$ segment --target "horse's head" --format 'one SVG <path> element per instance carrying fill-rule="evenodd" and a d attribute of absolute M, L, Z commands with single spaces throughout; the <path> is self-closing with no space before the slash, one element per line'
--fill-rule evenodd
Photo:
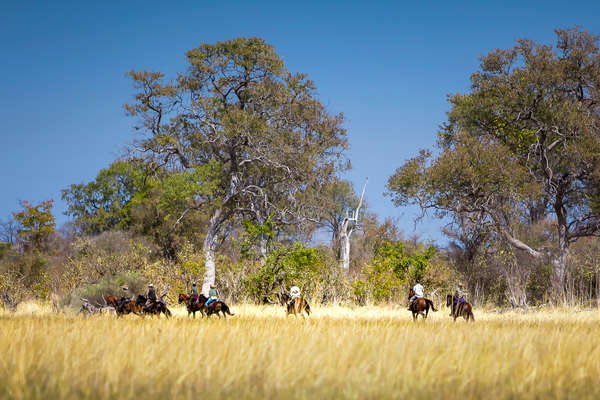
<path fill-rule="evenodd" d="M 448 307 L 452 305 L 453 299 L 453 295 L 449 294 L 448 294 L 446 298 L 447 302 L 446 300 L 446 306 Z"/>
<path fill-rule="evenodd" d="M 136 298 L 136 304 L 139 305 L 143 305 L 145 304 L 147 300 L 146 297 L 140 294 Z"/>
<path fill-rule="evenodd" d="M 178 303 L 180 304 L 185 302 L 187 305 L 189 298 L 189 296 L 183 293 L 180 293 L 178 299 Z"/>
<path fill-rule="evenodd" d="M 198 299 L 198 303 L 201 304 L 205 304 L 208 299 L 207 297 L 202 294 L 199 294 Z"/>

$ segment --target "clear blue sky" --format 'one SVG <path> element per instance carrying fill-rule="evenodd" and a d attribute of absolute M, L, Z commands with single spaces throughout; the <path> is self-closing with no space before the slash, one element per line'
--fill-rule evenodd
<path fill-rule="evenodd" d="M 468 91 L 469 76 L 478 67 L 478 58 L 493 49 L 513 46 L 515 39 L 524 37 L 547 43 L 555 43 L 554 29 L 579 25 L 595 33 L 600 33 L 600 1 L 423 1 L 405 2 L 353 1 L 319 2 L 201 1 L 184 2 L 144 1 L 110 2 L 3 2 L 0 6 L 0 140 L 0 219 L 6 219 L 22 199 L 34 202 L 52 198 L 57 201 L 55 210 L 59 224 L 67 221 L 59 191 L 72 183 L 88 182 L 120 154 L 133 137 L 131 120 L 124 114 L 122 105 L 131 99 L 133 91 L 124 73 L 132 69 L 157 70 L 172 74 L 186 68 L 184 53 L 203 42 L 215 42 L 241 36 L 259 36 L 274 45 L 291 71 L 308 73 L 318 86 L 321 99 L 334 112 L 343 112 L 347 118 L 353 170 L 348 176 L 359 190 L 366 176 L 370 177 L 367 195 L 370 208 L 382 216 L 398 217 L 404 233 L 444 241 L 435 220 L 414 225 L 415 209 L 396 209 L 383 195 L 385 183 L 396 168 L 423 147 L 431 147 L 448 110 L 446 94 Z"/>

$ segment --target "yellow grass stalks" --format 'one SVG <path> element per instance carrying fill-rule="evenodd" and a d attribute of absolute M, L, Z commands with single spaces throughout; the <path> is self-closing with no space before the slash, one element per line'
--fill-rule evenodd
<path fill-rule="evenodd" d="M 600 315 L 598 311 L 579 312 L 551 311 L 525 314 L 507 313 L 500 315 L 475 311 L 476 323 L 452 322 L 445 309 L 431 315 L 426 322 L 413 323 L 408 311 L 394 307 L 314 307 L 314 315 L 307 320 L 285 317 L 282 307 L 240 305 L 231 307 L 236 316 L 226 319 L 188 319 L 185 310 L 177 308 L 173 319 L 105 316 L 88 317 L 50 313 L 46 307 L 23 306 L 14 314 L 0 313 L 0 397 L 20 399 L 68 399 L 91 398 L 136 399 L 147 397 L 183 399 L 250 398 L 371 398 L 457 399 L 462 398 L 584 399 L 600 397 Z"/>

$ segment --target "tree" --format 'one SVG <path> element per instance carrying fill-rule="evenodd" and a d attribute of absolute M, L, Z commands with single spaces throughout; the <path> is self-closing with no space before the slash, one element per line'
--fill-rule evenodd
<path fill-rule="evenodd" d="M 86 184 L 72 184 L 69 188 L 62 190 L 62 199 L 68 204 L 65 214 L 74 218 L 77 229 L 86 234 L 98 234 L 105 231 L 116 229 L 128 230 L 131 220 L 132 203 L 139 202 L 146 196 L 150 186 L 148 166 L 146 166 L 139 160 L 117 160 L 107 168 L 100 171 L 95 180 Z"/>
<path fill-rule="evenodd" d="M 16 242 L 18 235 L 19 227 L 14 218 L 11 217 L 5 221 L 0 221 L 0 242 L 3 242 L 9 245 L 13 245 L 17 243 Z"/>
<path fill-rule="evenodd" d="M 339 179 L 333 179 L 321 188 L 316 197 L 317 201 L 315 214 L 317 214 L 318 225 L 328 231 L 331 235 L 331 246 L 338 259 L 341 260 L 341 248 L 340 235 L 344 221 L 347 217 L 347 211 L 350 209 L 354 210 L 357 207 L 359 200 L 354 191 L 352 183 L 348 181 Z"/>
<path fill-rule="evenodd" d="M 340 242 L 340 265 L 345 272 L 349 272 L 350 260 L 350 239 L 353 233 L 359 226 L 360 211 L 362 206 L 367 183 L 366 181 L 359 201 L 353 210 L 351 215 L 348 214 L 348 209 L 345 210 L 344 216 L 338 230 L 338 235 Z"/>
<path fill-rule="evenodd" d="M 469 94 L 450 96 L 451 110 L 447 122 L 440 130 L 438 143 L 439 155 L 433 158 L 430 151 L 424 151 L 417 157 L 406 162 L 388 181 L 388 192 L 397 206 L 415 202 L 425 210 L 435 210 L 439 216 L 461 213 L 486 219 L 511 247 L 524 252 L 540 262 L 548 262 L 553 266 L 552 297 L 555 302 L 564 301 L 569 245 L 582 237 L 599 234 L 600 225 L 599 202 L 600 154 L 599 115 L 600 93 L 600 53 L 597 45 L 599 37 L 578 29 L 556 30 L 558 38 L 556 49 L 521 39 L 513 49 L 494 51 L 482 58 L 480 70 L 471 76 L 472 88 Z M 515 227 L 524 222 L 533 223 L 552 215 L 556 232 L 554 246 L 537 248 L 518 236 Z"/>
<path fill-rule="evenodd" d="M 141 153 L 174 170 L 198 172 L 205 190 L 195 193 L 191 201 L 195 206 L 201 204 L 210 214 L 203 246 L 206 268 L 203 285 L 204 293 L 215 280 L 215 252 L 227 233 L 226 227 L 233 217 L 241 215 L 256 216 L 256 202 L 278 206 L 278 200 L 286 199 L 282 212 L 286 212 L 286 204 L 293 204 L 303 190 L 317 182 L 328 180 L 343 161 L 342 155 L 346 145 L 342 115 L 330 115 L 315 96 L 315 86 L 305 75 L 289 73 L 272 46 L 257 38 L 240 38 L 214 44 L 203 44 L 187 53 L 189 69 L 174 80 L 165 83 L 164 75 L 158 72 L 129 72 L 138 91 L 135 103 L 125 106 L 130 115 L 139 117 L 140 124 L 136 127 L 143 135 L 134 147 Z"/>
<path fill-rule="evenodd" d="M 21 201 L 22 211 L 12 213 L 15 220 L 21 227 L 17 235 L 18 240 L 25 250 L 45 250 L 49 237 L 55 230 L 55 219 L 51 212 L 53 205 L 53 200 L 43 201 L 35 206 L 26 201 Z"/>

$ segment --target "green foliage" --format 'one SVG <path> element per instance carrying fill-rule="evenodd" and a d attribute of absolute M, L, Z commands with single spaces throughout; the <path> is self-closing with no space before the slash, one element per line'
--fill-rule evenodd
<path fill-rule="evenodd" d="M 301 243 L 297 242 L 288 246 L 277 244 L 274 250 L 269 253 L 263 265 L 260 266 L 258 271 L 248 277 L 247 282 L 249 292 L 254 300 L 260 302 L 266 297 L 271 297 L 272 292 L 280 286 L 289 288 L 292 285 L 297 285 L 304 291 L 310 292 L 310 288 L 315 288 L 314 280 L 323 265 L 324 257 L 322 253 L 317 249 L 307 247 Z"/>
<path fill-rule="evenodd" d="M 132 206 L 142 203 L 148 195 L 149 190 L 157 183 L 149 177 L 145 166 L 141 160 L 129 160 L 127 161 L 116 161 L 107 168 L 100 171 L 95 180 L 86 184 L 72 184 L 69 188 L 62 191 L 62 198 L 67 204 L 67 210 L 65 214 L 74 218 L 74 224 L 84 234 L 97 234 L 111 229 L 125 230 L 130 226 Z"/>
<path fill-rule="evenodd" d="M 125 271 L 117 274 L 104 277 L 92 284 L 87 285 L 68 294 L 61 299 L 61 306 L 76 309 L 81 306 L 81 302 L 80 298 L 85 298 L 93 304 L 97 306 L 104 306 L 106 296 L 111 295 L 121 299 L 123 293 L 122 288 L 124 285 L 128 286 L 130 296 L 134 296 L 138 294 L 143 294 L 146 288 L 147 282 L 144 277 L 137 273 L 129 271 Z"/>
<path fill-rule="evenodd" d="M 26 201 L 20 203 L 23 208 L 21 212 L 13 212 L 12 214 L 15 220 L 21 227 L 18 233 L 19 242 L 23 245 L 26 250 L 41 250 L 46 248 L 47 242 L 49 237 L 55 230 L 55 219 L 51 212 L 53 205 L 53 200 L 49 200 L 42 202 L 35 206 Z"/>
<path fill-rule="evenodd" d="M 433 245 L 424 246 L 412 251 L 408 251 L 405 243 L 400 241 L 396 242 L 385 241 L 381 246 L 376 249 L 372 264 L 366 268 L 366 284 L 357 283 L 353 285 L 355 295 L 359 302 L 364 302 L 365 292 L 367 287 L 372 297 L 376 302 L 391 301 L 395 297 L 404 296 L 407 288 L 417 279 L 424 279 L 429 270 L 433 265 L 432 261 L 437 254 L 437 250 Z"/>
<path fill-rule="evenodd" d="M 249 220 L 244 220 L 242 223 L 244 231 L 241 239 L 240 248 L 242 257 L 248 259 L 257 256 L 256 252 L 256 248 L 262 240 L 265 244 L 266 248 L 266 243 L 271 242 L 275 236 L 275 224 L 271 214 L 263 224 L 257 224 Z"/>

